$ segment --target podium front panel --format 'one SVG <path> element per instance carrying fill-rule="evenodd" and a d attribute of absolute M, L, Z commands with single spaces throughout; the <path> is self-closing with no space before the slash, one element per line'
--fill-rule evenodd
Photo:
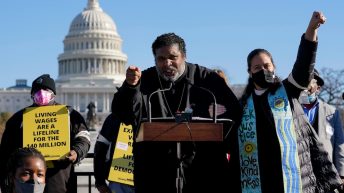
<path fill-rule="evenodd" d="M 202 122 L 194 123 L 190 122 L 190 123 L 163 122 L 143 122 L 140 127 L 140 129 L 137 137 L 135 142 L 150 141 L 209 141 L 223 141 L 223 123 L 200 123 Z"/>

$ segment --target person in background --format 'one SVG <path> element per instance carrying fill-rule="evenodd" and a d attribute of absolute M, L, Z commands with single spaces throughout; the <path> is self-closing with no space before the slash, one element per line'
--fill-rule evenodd
<path fill-rule="evenodd" d="M 33 148 L 19 148 L 11 155 L 8 161 L 6 169 L 8 175 L 6 176 L 7 192 L 14 193 L 43 193 L 45 185 L 46 169 L 47 171 L 45 160 L 42 154 L 37 150 Z"/>
<path fill-rule="evenodd" d="M 237 99 L 224 80 L 215 71 L 199 65 L 186 62 L 186 48 L 184 40 L 179 36 L 173 33 L 168 33 L 158 36 L 151 46 L 156 65 L 141 72 L 140 68 L 131 65 L 127 70 L 125 81 L 115 94 L 112 103 L 112 113 L 126 124 L 133 124 L 134 134 L 138 134 L 139 125 L 150 117 L 163 119 L 172 118 L 174 123 L 177 112 L 192 111 L 193 116 L 198 117 L 211 118 L 208 109 L 210 105 L 214 103 L 215 96 L 217 103 L 225 107 L 226 111 L 217 117 L 230 119 L 238 123 L 241 110 Z M 160 142 L 152 141 L 138 142 L 134 141 L 133 149 L 134 159 L 134 183 L 136 193 L 157 193 L 175 193 L 177 188 L 182 189 L 183 193 L 227 192 L 228 162 L 226 158 L 227 149 L 224 142 L 181 142 L 181 158 L 177 158 L 176 142 Z M 177 168 L 180 164 L 182 170 L 177 182 L 181 182 L 176 184 Z M 160 89 L 167 90 L 150 95 Z M 224 133 L 230 129 L 225 125 Z"/>
<path fill-rule="evenodd" d="M 134 193 L 134 187 L 128 185 L 110 181 L 108 186 L 106 182 L 109 174 L 110 166 L 111 168 L 112 158 L 115 150 L 117 135 L 118 137 L 119 128 L 121 123 L 119 119 L 116 119 L 111 113 L 105 120 L 103 124 L 102 128 L 98 136 L 94 149 L 94 165 L 93 163 L 94 171 L 95 183 L 96 187 L 100 193 L 110 193 L 114 192 L 119 193 Z"/>
<path fill-rule="evenodd" d="M 46 182 L 45 193 L 65 193 L 76 192 L 77 187 L 73 164 L 77 164 L 86 156 L 90 146 L 90 135 L 84 119 L 81 114 L 72 108 L 68 106 L 70 125 L 70 143 L 71 145 L 69 154 L 63 159 L 52 161 L 53 166 L 52 168 L 48 168 L 46 176 Z M 11 153 L 17 149 L 23 147 L 23 116 L 24 108 L 13 115 L 6 123 L 0 147 L 0 167 L 1 171 L 5 171 L 5 167 Z M 31 96 L 33 103 L 30 107 L 37 107 L 51 105 L 59 105 L 55 100 L 56 91 L 55 82 L 48 74 L 43 74 L 35 79 L 32 83 Z M 4 180 L 7 174 L 5 172 L 1 172 L 0 179 L 1 189 L 5 187 Z M 2 193 L 8 193 L 3 190 Z"/>
<path fill-rule="evenodd" d="M 275 75 L 276 67 L 271 54 L 266 49 L 255 49 L 248 54 L 247 61 L 247 70 L 249 75 L 248 84 L 240 100 L 244 108 L 240 128 L 231 133 L 230 166 L 232 179 L 228 181 L 233 192 L 254 192 L 273 193 L 302 192 L 313 193 L 338 191 L 341 187 L 342 182 L 334 166 L 329 159 L 327 152 L 319 141 L 317 135 L 305 116 L 302 107 L 298 101 L 301 91 L 305 90 L 312 78 L 318 41 L 317 34 L 319 26 L 325 22 L 325 16 L 320 12 L 314 11 L 306 31 L 302 36 L 298 51 L 297 57 L 292 70 L 288 78 L 282 81 Z"/>
<path fill-rule="evenodd" d="M 227 84 L 228 86 L 229 84 L 228 79 L 226 75 L 223 70 L 219 69 L 214 69 L 214 70 L 220 77 L 224 79 Z M 218 104 L 217 105 L 217 115 L 220 115 L 226 112 L 226 110 L 225 106 Z M 211 118 L 212 117 L 213 117 L 214 112 L 213 111 L 213 105 L 210 105 L 208 110 Z"/>
<path fill-rule="evenodd" d="M 299 100 L 308 119 L 317 133 L 320 139 L 328 153 L 338 172 L 342 180 L 344 179 L 344 132 L 341 117 L 339 112 L 335 106 L 330 105 L 318 98 L 321 88 L 324 84 L 324 80 L 320 76 L 317 70 L 314 68 L 314 77 L 308 86 L 308 89 L 302 92 L 300 96 Z"/>
<path fill-rule="evenodd" d="M 224 71 L 220 69 L 214 69 L 215 72 L 221 77 L 225 80 L 225 81 L 229 86 L 229 82 L 227 77 Z"/>

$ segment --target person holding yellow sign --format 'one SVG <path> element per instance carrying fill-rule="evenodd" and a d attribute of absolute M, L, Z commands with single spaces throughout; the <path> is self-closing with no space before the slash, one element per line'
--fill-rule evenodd
<path fill-rule="evenodd" d="M 94 150 L 94 171 L 95 183 L 96 187 L 100 193 L 109 193 L 113 192 L 120 193 L 134 193 L 133 179 L 134 163 L 132 151 L 133 135 L 132 125 L 125 125 L 117 118 L 111 113 L 105 120 L 101 130 L 98 135 Z M 106 181 L 109 181 L 107 186 Z"/>
<path fill-rule="evenodd" d="M 56 91 L 55 82 L 48 74 L 44 74 L 33 80 L 31 91 L 31 97 L 33 101 L 32 105 L 21 110 L 16 113 L 7 121 L 0 147 L 0 166 L 1 168 L 0 181 L 2 193 L 7 193 L 5 190 L 6 184 L 4 180 L 8 174 L 4 172 L 6 165 L 11 154 L 19 148 L 26 147 L 36 148 L 41 151 L 47 161 L 47 167 L 45 193 L 63 193 L 76 192 L 77 185 L 76 180 L 73 176 L 74 170 L 73 164 L 79 163 L 87 154 L 90 147 L 90 136 L 84 119 L 79 112 L 68 106 L 58 104 L 55 100 Z"/>

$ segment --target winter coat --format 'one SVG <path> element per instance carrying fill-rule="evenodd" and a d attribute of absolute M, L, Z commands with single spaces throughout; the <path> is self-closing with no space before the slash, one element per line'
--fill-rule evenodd
<path fill-rule="evenodd" d="M 151 118 L 163 118 L 174 117 L 176 111 L 183 111 L 187 108 L 193 109 L 193 116 L 210 118 L 209 107 L 214 101 L 213 96 L 208 92 L 200 88 L 201 87 L 208 89 L 213 93 L 216 98 L 218 104 L 222 105 L 226 108 L 226 112 L 219 117 L 222 118 L 229 118 L 238 123 L 239 116 L 241 112 L 238 101 L 224 80 L 213 71 L 196 64 L 186 63 L 186 69 L 184 73 L 178 80 L 174 82 L 170 90 L 156 93 L 149 98 L 150 94 L 159 89 L 168 89 L 172 84 L 159 77 L 155 67 L 152 67 L 142 72 L 140 83 L 135 86 L 131 86 L 124 82 L 122 86 L 114 96 L 112 107 L 114 115 L 125 122 L 134 123 L 134 132 L 137 133 L 141 122 L 147 120 L 149 102 L 151 102 Z M 183 192 L 226 192 L 227 184 L 228 166 L 225 143 L 221 142 L 181 142 L 182 162 L 184 173 L 184 183 Z M 176 146 L 176 142 L 134 142 L 133 150 L 135 166 L 134 169 L 134 181 L 136 193 L 149 192 L 162 192 L 171 193 L 176 191 L 176 170 L 179 163 L 177 159 Z M 223 134 L 228 131 L 229 127 L 225 126 Z"/>
<path fill-rule="evenodd" d="M 8 193 L 5 191 L 6 165 L 10 155 L 17 149 L 23 147 L 23 115 L 25 108 L 15 113 L 7 122 L 4 133 L 3 134 L 0 149 L 0 162 L 1 172 L 0 176 L 2 193 Z M 55 168 L 48 168 L 46 175 L 46 182 L 45 193 L 57 193 L 76 192 L 77 185 L 76 184 L 76 176 L 74 176 L 74 169 L 73 164 L 64 160 L 57 160 L 53 162 Z M 90 140 L 87 126 L 84 119 L 80 113 L 70 107 L 68 107 L 70 119 L 70 139 L 71 145 L 70 149 L 76 151 L 77 155 L 77 159 L 76 163 L 80 162 L 84 158 L 85 158 L 90 147 Z"/>

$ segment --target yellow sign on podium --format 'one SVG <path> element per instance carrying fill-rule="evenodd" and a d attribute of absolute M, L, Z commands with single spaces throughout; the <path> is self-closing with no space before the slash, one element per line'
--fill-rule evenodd
<path fill-rule="evenodd" d="M 119 130 L 112 161 L 108 178 L 109 182 L 110 181 L 116 182 L 129 185 L 134 185 L 133 178 L 134 178 L 133 174 L 134 170 L 134 159 L 132 151 L 133 139 L 133 130 L 131 125 L 126 125 L 122 123 L 121 124 Z"/>
<path fill-rule="evenodd" d="M 50 106 L 32 107 L 26 108 L 23 115 L 23 147 L 32 147 L 37 149 L 45 156 L 46 161 L 59 159 L 65 156 L 70 150 L 70 126 L 68 108 L 64 105 L 53 105 L 55 106 Z"/>

